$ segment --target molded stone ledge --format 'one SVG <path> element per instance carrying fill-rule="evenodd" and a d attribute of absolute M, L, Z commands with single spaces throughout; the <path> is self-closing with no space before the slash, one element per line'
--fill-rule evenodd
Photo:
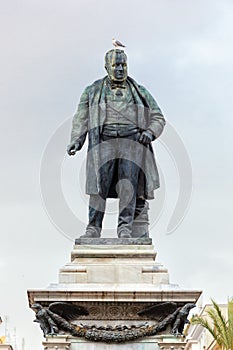
<path fill-rule="evenodd" d="M 71 261 L 82 258 L 90 258 L 94 259 L 99 258 L 121 258 L 128 259 L 137 258 L 144 259 L 142 258 L 155 260 L 156 253 L 152 245 L 137 245 L 139 246 L 131 245 L 106 245 L 108 246 L 102 245 L 83 245 L 81 246 L 75 245 L 71 253 Z"/>
<path fill-rule="evenodd" d="M 46 341 L 45 341 L 41 344 L 44 346 L 44 350 L 70 350 L 71 341 L 68 341 L 68 337 L 66 336 L 64 336 L 58 335 L 54 337 L 50 336 L 46 337 Z"/>
<path fill-rule="evenodd" d="M 152 266 L 143 266 L 142 269 L 142 273 L 168 273 L 168 270 L 164 267 L 161 265 L 156 265 Z"/>
<path fill-rule="evenodd" d="M 145 284 L 141 285 L 110 285 L 104 284 L 100 286 L 96 284 L 58 284 L 56 285 L 51 285 L 49 289 L 45 290 L 41 289 L 33 290 L 28 290 L 28 297 L 30 307 L 34 302 L 39 303 L 60 301 L 71 302 L 89 301 L 106 302 L 143 302 L 161 302 L 170 301 L 186 303 L 191 302 L 195 303 L 201 295 L 202 291 L 183 290 L 174 285 L 166 285 L 166 284 L 156 287 L 152 285 Z"/>
<path fill-rule="evenodd" d="M 152 245 L 152 239 L 148 237 L 144 237 L 146 238 L 79 238 L 75 239 L 75 245 Z"/>
<path fill-rule="evenodd" d="M 162 343 L 158 343 L 160 349 L 163 350 L 184 350 L 185 348 L 186 343 L 185 342 L 179 343 L 166 343 L 160 342 Z"/>

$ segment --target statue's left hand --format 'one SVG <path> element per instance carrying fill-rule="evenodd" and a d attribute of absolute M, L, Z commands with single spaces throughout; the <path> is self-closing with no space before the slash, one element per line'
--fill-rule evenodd
<path fill-rule="evenodd" d="M 67 151 L 68 155 L 70 155 L 71 156 L 77 154 L 75 153 L 81 149 L 81 146 L 79 142 L 73 142 L 67 146 Z"/>
<path fill-rule="evenodd" d="M 153 135 L 147 131 L 143 131 L 140 136 L 139 138 L 139 142 L 145 145 L 146 145 L 153 141 Z"/>

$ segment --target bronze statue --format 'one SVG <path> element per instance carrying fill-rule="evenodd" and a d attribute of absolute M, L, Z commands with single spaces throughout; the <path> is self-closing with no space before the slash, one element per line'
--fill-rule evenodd
<path fill-rule="evenodd" d="M 153 191 L 159 187 L 159 177 L 151 143 L 160 136 L 165 125 L 165 120 L 161 111 L 151 94 L 128 75 L 127 70 L 127 56 L 123 50 L 117 48 L 107 52 L 105 56 L 105 65 L 108 75 L 101 79 L 96 81 L 85 89 L 81 97 L 77 111 L 73 119 L 73 126 L 71 136 L 71 141 L 67 149 L 68 155 L 75 155 L 82 147 L 88 133 L 88 144 L 86 193 L 90 195 L 89 208 L 89 220 L 84 237 L 96 238 L 100 237 L 107 198 L 119 198 L 119 214 L 117 232 L 119 238 L 148 237 L 148 205 L 147 200 L 154 198 Z"/>

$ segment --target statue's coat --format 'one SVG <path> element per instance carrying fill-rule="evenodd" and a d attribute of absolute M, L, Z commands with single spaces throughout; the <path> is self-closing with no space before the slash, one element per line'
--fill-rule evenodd
<path fill-rule="evenodd" d="M 87 133 L 89 142 L 86 169 L 87 178 L 86 179 L 86 194 L 97 194 L 101 193 L 101 182 L 99 176 L 100 161 L 99 152 L 100 136 L 106 116 L 106 98 L 105 94 L 107 77 L 96 81 L 85 89 L 80 99 L 77 111 L 74 116 L 73 121 L 73 126 L 71 136 L 71 142 L 78 141 L 83 146 Z M 162 132 L 165 125 L 165 120 L 161 111 L 156 102 L 149 92 L 142 86 L 137 84 L 132 78 L 128 77 L 127 82 L 130 87 L 134 101 L 137 106 L 138 127 L 143 130 L 147 130 L 152 133 L 155 139 L 159 137 Z M 144 146 L 151 151 L 146 153 L 146 148 L 142 166 L 146 176 L 146 180 L 142 173 L 138 183 L 137 195 L 142 196 L 146 199 L 153 198 L 153 191 L 159 187 L 159 176 L 151 144 Z M 118 197 L 113 186 L 109 197 Z"/>

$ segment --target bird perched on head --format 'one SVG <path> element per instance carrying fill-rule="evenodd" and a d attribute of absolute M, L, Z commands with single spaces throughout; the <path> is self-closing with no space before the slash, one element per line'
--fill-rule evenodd
<path fill-rule="evenodd" d="M 112 38 L 112 41 L 113 45 L 117 48 L 121 47 L 125 47 L 125 45 L 124 45 L 119 41 L 114 38 Z"/>

